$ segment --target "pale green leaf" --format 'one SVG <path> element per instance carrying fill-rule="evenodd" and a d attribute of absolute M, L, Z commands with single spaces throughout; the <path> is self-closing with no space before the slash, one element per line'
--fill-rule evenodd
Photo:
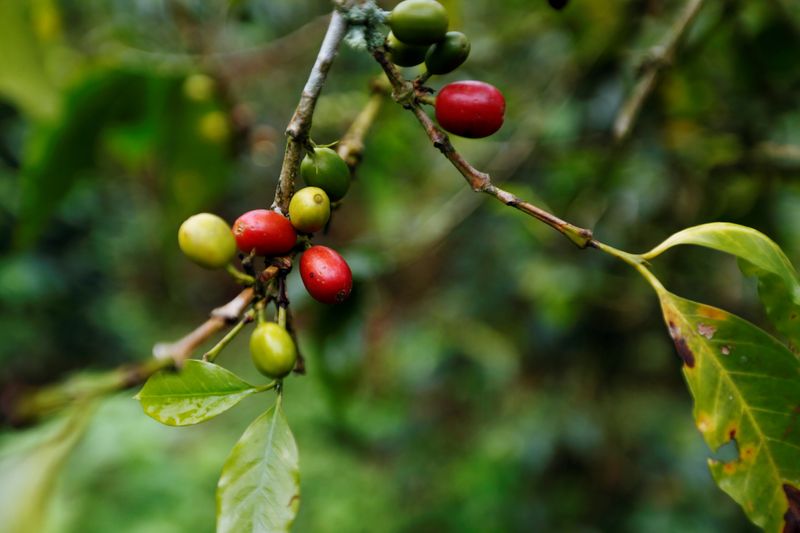
<path fill-rule="evenodd" d="M 90 406 L 81 405 L 68 416 L 51 426 L 35 429 L 33 434 L 7 435 L 0 450 L 0 530 L 9 533 L 22 533 L 43 531 L 47 506 L 56 479 L 70 453 L 83 435 L 94 410 Z"/>
<path fill-rule="evenodd" d="M 720 487 L 739 503 L 752 521 L 770 532 L 793 531 L 798 524 L 793 522 L 800 510 L 800 365 L 800 361 L 783 344 L 749 322 L 719 309 L 680 298 L 657 287 L 665 320 L 683 363 L 684 374 L 695 401 L 694 414 L 697 426 L 713 451 L 733 440 L 737 444 L 738 458 L 730 462 L 710 461 L 710 467 L 714 478 Z"/>
<path fill-rule="evenodd" d="M 283 413 L 280 400 L 252 423 L 234 447 L 223 468 L 217 491 L 217 533 L 273 533 L 289 531 L 299 508 L 299 476 L 298 453 L 296 443 Z"/>
<path fill-rule="evenodd" d="M 238 404 L 242 399 L 261 390 L 244 381 L 228 370 L 215 364 L 198 360 L 187 360 L 180 371 L 163 370 L 150 377 L 136 397 L 140 401 L 145 413 L 161 423 L 172 426 L 184 426 L 200 423 L 216 416 Z"/>
<path fill-rule="evenodd" d="M 763 233 L 749 227 L 728 223 L 710 223 L 689 228 L 674 234 L 652 250 L 642 255 L 644 259 L 652 259 L 674 246 L 690 244 L 709 248 L 734 255 L 746 261 L 759 269 L 779 277 L 783 282 L 790 296 L 796 304 L 800 304 L 800 282 L 796 270 L 778 245 Z"/>
<path fill-rule="evenodd" d="M 10 100 L 28 115 L 37 119 L 52 119 L 57 115 L 60 104 L 59 93 L 46 72 L 44 55 L 34 31 L 31 11 L 32 7 L 30 2 L 25 0 L 2 0 L 0 4 L 0 96 Z"/>
<path fill-rule="evenodd" d="M 800 279 L 794 267 L 778 245 L 762 233 L 751 228 L 729 223 L 711 223 L 686 229 L 673 235 L 654 249 L 642 256 L 646 259 L 654 258 L 673 246 L 687 244 L 702 246 L 734 255 L 740 259 L 739 262 L 744 274 L 757 277 L 759 296 L 770 320 L 776 328 L 787 340 L 791 349 L 796 350 L 800 344 Z"/>

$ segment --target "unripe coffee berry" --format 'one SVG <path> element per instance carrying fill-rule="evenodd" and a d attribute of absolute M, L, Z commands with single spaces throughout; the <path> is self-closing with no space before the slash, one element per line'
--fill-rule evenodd
<path fill-rule="evenodd" d="M 317 147 L 314 152 L 306 155 L 301 164 L 301 175 L 307 185 L 321 188 L 326 192 L 331 201 L 337 201 L 344 197 L 350 186 L 350 170 L 344 160 L 332 149 L 325 147 Z"/>
<path fill-rule="evenodd" d="M 178 234 L 179 247 L 186 256 L 196 263 L 207 268 L 220 268 L 225 266 L 232 260 L 236 253 L 236 242 L 227 223 L 218 216 L 208 213 L 200 213 L 189 218 L 180 226 Z"/>
<path fill-rule="evenodd" d="M 239 217 L 233 225 L 233 234 L 240 251 L 249 254 L 253 249 L 258 256 L 274 256 L 286 254 L 294 247 L 297 238 L 294 228 L 288 219 L 274 211 L 261 209 L 247 212 Z"/>
<path fill-rule="evenodd" d="M 489 136 L 499 130 L 504 121 L 505 101 L 501 92 L 492 85 L 477 81 L 462 81 L 445 85 L 437 96 L 435 106 L 437 120 L 442 128 L 453 134 L 469 138 L 480 138 Z"/>
<path fill-rule="evenodd" d="M 219 111 L 209 111 L 200 118 L 198 125 L 199 132 L 202 138 L 214 143 L 223 143 L 230 137 L 230 128 L 227 115 Z"/>
<path fill-rule="evenodd" d="M 283 378 L 291 372 L 295 366 L 297 358 L 297 352 L 295 344 L 289 333 L 277 323 L 267 322 L 258 325 L 253 332 L 250 339 L 250 349 L 252 361 L 257 369 L 266 376 L 275 379 Z"/>
<path fill-rule="evenodd" d="M 311 247 L 304 252 L 300 261 L 300 272 L 303 283 L 310 295 L 318 301 L 328 304 L 340 303 L 348 298 L 352 289 L 352 273 L 348 265 L 341 255 L 330 248 L 318 245 Z"/>
<path fill-rule="evenodd" d="M 205 74 L 197 73 L 186 78 L 183 85 L 183 91 L 185 96 L 192 101 L 201 102 L 209 101 L 213 96 L 216 84 L 213 78 Z"/>
<path fill-rule="evenodd" d="M 297 191 L 290 201 L 289 210 L 290 221 L 294 228 L 303 233 L 314 233 L 324 228 L 330 217 L 330 201 L 325 191 L 317 187 L 306 187 Z"/>
<path fill-rule="evenodd" d="M 386 46 L 389 51 L 389 59 L 396 65 L 404 67 L 412 67 L 421 64 L 425 59 L 429 47 L 426 45 L 412 45 L 406 44 L 400 41 L 390 32 L 387 37 L 386 42 Z"/>
<path fill-rule="evenodd" d="M 390 14 L 387 22 L 397 39 L 409 45 L 430 45 L 443 39 L 447 31 L 449 22 L 447 13 L 444 7 L 434 0 L 405 0 L 397 5 Z"/>
<path fill-rule="evenodd" d="M 442 41 L 435 44 L 429 49 L 425 58 L 425 63 L 427 70 L 430 74 L 435 74 L 439 75 L 451 72 L 463 64 L 469 56 L 470 50 L 470 43 L 466 35 L 460 32 L 453 31 L 447 33 Z"/>

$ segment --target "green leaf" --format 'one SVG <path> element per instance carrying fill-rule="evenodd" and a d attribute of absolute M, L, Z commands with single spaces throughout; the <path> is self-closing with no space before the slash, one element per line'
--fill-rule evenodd
<path fill-rule="evenodd" d="M 677 245 L 693 244 L 732 254 L 750 263 L 759 269 L 779 277 L 789 291 L 788 294 L 796 304 L 800 304 L 800 281 L 792 264 L 777 244 L 764 234 L 749 227 L 728 223 L 710 223 L 686 229 L 673 235 L 649 252 L 642 254 L 643 258 L 649 260 Z"/>
<path fill-rule="evenodd" d="M 718 485 L 743 507 L 744 511 L 753 522 L 769 531 L 796 531 L 791 528 L 800 510 L 800 450 L 800 361 L 783 344 L 752 324 L 725 311 L 678 297 L 656 286 L 667 326 L 683 362 L 684 375 L 695 401 L 694 416 L 698 427 L 709 446 L 714 450 L 733 440 L 738 448 L 738 459 L 727 462 L 710 460 L 711 472 Z"/>
<path fill-rule="evenodd" d="M 2 531 L 13 532 L 40 531 L 44 530 L 47 505 L 56 479 L 68 457 L 84 433 L 94 411 L 93 406 L 83 405 L 53 425 L 19 434 L 13 434 L 7 437 L 0 448 L 0 519 Z"/>
<path fill-rule="evenodd" d="M 5 0 L 0 3 L 0 95 L 11 101 L 29 116 L 38 119 L 51 119 L 57 115 L 60 104 L 58 92 L 46 71 L 44 54 L 35 34 L 31 13 L 32 7 L 30 2 L 23 0 Z"/>
<path fill-rule="evenodd" d="M 112 158 L 133 175 L 146 173 L 158 189 L 159 196 L 169 203 L 164 210 L 171 219 L 162 225 L 170 228 L 218 198 L 227 185 L 232 162 L 231 135 L 225 125 L 226 116 L 220 100 L 197 102 L 187 98 L 182 90 L 183 76 L 142 70 L 98 68 L 83 76 L 63 94 L 64 110 L 58 121 L 35 123 L 25 147 L 22 171 L 20 213 L 16 237 L 19 244 L 31 244 L 76 184 L 85 177 L 101 177 L 107 167 L 104 163 Z M 115 179 L 121 179 L 119 166 L 110 171 Z"/>
<path fill-rule="evenodd" d="M 747 275 L 758 278 L 759 295 L 769 318 L 779 332 L 787 338 L 792 349 L 796 349 L 800 344 L 800 279 L 794 267 L 778 245 L 762 233 L 748 227 L 727 223 L 711 223 L 686 229 L 673 235 L 648 253 L 641 255 L 645 259 L 652 259 L 675 245 L 690 244 L 702 246 L 731 254 L 739 258 L 742 271 Z"/>
<path fill-rule="evenodd" d="M 146 78 L 131 72 L 100 70 L 87 76 L 69 90 L 64 97 L 64 112 L 56 123 L 44 122 L 35 125 L 25 149 L 21 174 L 21 200 L 17 238 L 20 243 L 28 243 L 37 236 L 53 212 L 79 179 L 96 170 L 96 156 L 104 131 L 109 125 L 127 122 L 142 112 L 142 99 Z"/>
<path fill-rule="evenodd" d="M 281 408 L 280 396 L 276 405 L 257 418 L 247 429 L 230 454 L 223 468 L 217 491 L 217 533 L 282 532 L 289 531 L 299 507 L 299 471 L 297 446 Z"/>
<path fill-rule="evenodd" d="M 171 370 L 163 370 L 150 377 L 136 397 L 141 403 L 145 413 L 161 423 L 172 426 L 186 426 L 206 421 L 230 409 L 246 397 L 262 390 L 242 380 L 230 371 L 212 363 L 191 359 L 186 361 L 182 369 L 178 372 Z"/>

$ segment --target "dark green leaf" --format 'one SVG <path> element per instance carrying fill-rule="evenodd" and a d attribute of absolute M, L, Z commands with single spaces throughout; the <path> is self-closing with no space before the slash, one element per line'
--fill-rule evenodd
<path fill-rule="evenodd" d="M 234 447 L 225 464 L 219 481 L 217 495 L 217 533 L 282 532 L 289 531 L 299 508 L 299 470 L 297 446 L 283 413 L 280 400 L 252 423 Z"/>
<path fill-rule="evenodd" d="M 20 243 L 30 242 L 38 233 L 61 201 L 78 179 L 94 170 L 97 148 L 103 132 L 109 125 L 129 120 L 141 112 L 146 78 L 131 72 L 102 70 L 88 76 L 70 90 L 65 97 L 63 115 L 57 123 L 41 123 L 35 126 L 26 147 L 21 175 L 21 202 L 17 238 Z"/>
<path fill-rule="evenodd" d="M 781 343 L 749 322 L 716 308 L 683 299 L 657 287 L 665 320 L 683 363 L 684 374 L 695 401 L 694 415 L 698 427 L 709 446 L 715 450 L 732 440 L 737 443 L 738 459 L 726 462 L 710 460 L 710 467 L 717 484 L 741 505 L 750 519 L 768 531 L 781 531 L 789 517 L 790 499 L 800 485 L 800 361 Z"/>
<path fill-rule="evenodd" d="M 259 388 L 247 383 L 228 370 L 212 363 L 196 360 L 187 360 L 180 372 L 165 370 L 157 373 L 150 378 L 136 397 L 141 403 L 145 414 L 164 424 L 174 426 L 185 426 L 203 422 L 224 412 L 236 405 L 244 398 L 259 391 Z"/>

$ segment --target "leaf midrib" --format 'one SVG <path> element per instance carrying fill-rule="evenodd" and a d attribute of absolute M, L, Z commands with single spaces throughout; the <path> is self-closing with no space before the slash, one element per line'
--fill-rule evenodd
<path fill-rule="evenodd" d="M 727 380 L 731 388 L 735 393 L 742 408 L 743 413 L 745 413 L 750 420 L 760 441 L 759 448 L 764 448 L 764 452 L 779 483 L 783 481 L 783 477 L 774 459 L 767 441 L 775 439 L 770 439 L 766 436 L 740 390 L 729 374 L 727 370 L 717 358 L 713 350 L 711 350 L 706 342 L 701 341 L 700 343 L 703 349 L 710 357 L 717 369 L 721 377 Z M 684 325 L 693 337 L 697 338 L 697 334 L 694 331 L 690 322 L 684 318 L 689 315 L 682 312 L 669 302 L 673 309 L 680 318 Z M 773 490 L 773 501 L 775 494 L 778 494 L 778 489 Z"/>
<path fill-rule="evenodd" d="M 274 439 L 274 435 L 280 408 L 280 403 L 277 403 L 273 409 L 273 416 L 271 417 L 269 430 L 267 440 L 265 444 L 263 456 L 265 459 L 259 481 L 257 484 L 257 491 L 251 491 L 244 499 L 242 503 L 247 505 L 254 495 L 260 493 L 265 485 L 265 475 L 268 470 L 270 462 L 270 457 L 267 453 L 272 447 L 272 443 Z M 251 524 L 255 523 L 256 515 L 256 507 L 252 506 L 250 517 L 250 522 Z"/>
<path fill-rule="evenodd" d="M 240 394 L 253 392 L 257 391 L 256 387 L 251 387 L 247 389 L 242 389 L 230 392 L 187 393 L 175 393 L 159 395 L 161 394 L 152 394 L 140 395 L 140 401 L 146 399 L 157 398 L 161 399 L 166 398 L 181 398 L 200 397 L 223 396 L 228 396 L 236 394 Z"/>

